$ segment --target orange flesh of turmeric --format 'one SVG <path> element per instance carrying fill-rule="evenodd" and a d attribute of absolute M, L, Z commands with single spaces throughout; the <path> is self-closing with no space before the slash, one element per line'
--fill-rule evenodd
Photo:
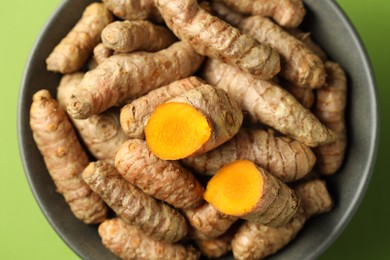
<path fill-rule="evenodd" d="M 209 181 L 203 198 L 221 212 L 230 215 L 241 215 L 250 212 L 259 200 L 261 198 L 263 183 L 262 177 L 258 169 L 251 161 L 245 160 L 237 160 L 222 167 Z"/>
<path fill-rule="evenodd" d="M 206 117 L 206 116 L 190 105 L 183 103 L 172 102 L 159 105 L 152 114 L 145 128 L 145 135 L 147 144 L 150 150 L 160 158 L 166 160 L 176 160 L 188 157 L 198 150 L 210 139 L 212 132 L 212 127 Z"/>

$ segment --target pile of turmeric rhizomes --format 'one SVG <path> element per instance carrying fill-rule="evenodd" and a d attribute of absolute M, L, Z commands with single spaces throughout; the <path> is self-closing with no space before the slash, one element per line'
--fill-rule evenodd
<path fill-rule="evenodd" d="M 180 0 L 104 1 L 87 6 L 78 22 L 46 59 L 48 70 L 63 74 L 54 99 L 44 88 L 33 95 L 30 122 L 34 138 L 58 192 L 63 195 L 75 217 L 88 224 L 99 224 L 98 232 L 105 247 L 122 259 L 197 259 L 202 255 L 215 259 L 232 251 L 235 259 L 261 259 L 276 252 L 292 240 L 310 217 L 330 211 L 333 204 L 323 176 L 335 174 L 341 166 L 346 148 L 345 109 L 347 85 L 345 73 L 338 64 L 328 59 L 324 51 L 310 38 L 310 34 L 297 29 L 307 12 L 301 0 L 206 1 Z"/>

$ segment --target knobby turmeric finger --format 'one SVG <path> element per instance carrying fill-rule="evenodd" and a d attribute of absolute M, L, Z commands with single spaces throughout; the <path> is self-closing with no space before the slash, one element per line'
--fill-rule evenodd
<path fill-rule="evenodd" d="M 272 130 L 250 129 L 241 128 L 239 132 L 230 140 L 219 147 L 203 155 L 193 157 L 184 159 L 183 163 L 190 168 L 195 170 L 198 174 L 213 175 L 223 166 L 228 163 L 240 159 L 250 160 L 267 170 L 284 181 L 289 182 L 297 180 L 303 177 L 310 172 L 313 167 L 316 160 L 314 154 L 309 147 L 299 142 L 286 137 L 277 137 Z"/>
<path fill-rule="evenodd" d="M 97 44 L 93 50 L 93 59 L 96 61 L 97 65 L 101 63 L 109 57 L 113 55 L 114 53 L 114 51 L 113 50 L 108 48 L 103 45 L 103 43 L 99 43 L 98 46 Z"/>
<path fill-rule="evenodd" d="M 122 107 L 120 115 L 120 121 L 123 131 L 130 137 L 144 139 L 144 129 L 151 115 L 157 106 L 171 99 L 184 93 L 189 90 L 193 89 L 205 83 L 197 77 L 192 76 L 190 77 L 175 81 L 165 86 L 156 89 L 141 97 Z"/>
<path fill-rule="evenodd" d="M 93 156 L 97 159 L 104 159 L 113 158 L 117 149 L 122 143 L 128 139 L 128 137 L 121 128 L 119 120 L 119 109 L 115 108 L 112 108 L 102 113 L 88 118 L 84 120 L 71 118 L 73 124 L 78 131 L 81 138 Z M 62 77 L 59 85 L 57 88 L 57 97 L 60 107 L 65 110 L 70 97 L 75 89 L 77 89 L 85 73 L 78 72 L 78 73 L 67 74 Z"/>
<path fill-rule="evenodd" d="M 109 11 L 100 3 L 91 3 L 85 10 L 82 17 L 67 35 L 61 41 L 54 49 L 47 59 L 46 61 L 48 70 L 57 72 L 66 73 L 74 72 L 80 69 L 88 59 L 94 48 L 100 41 L 100 35 L 103 28 L 113 20 L 113 17 Z"/>
<path fill-rule="evenodd" d="M 269 226 L 282 226 L 289 222 L 296 212 L 299 206 L 299 200 L 291 189 L 285 184 L 277 178 L 267 172 L 250 161 L 246 160 L 237 160 L 222 167 L 210 180 L 207 185 L 203 198 L 221 212 L 225 214 L 235 216 Z"/>
<path fill-rule="evenodd" d="M 128 181 L 146 193 L 158 199 L 166 202 L 177 208 L 191 208 L 197 206 L 202 202 L 203 188 L 200 184 L 190 172 L 181 166 L 178 162 L 162 160 L 149 151 L 144 140 L 135 139 L 131 139 L 122 144 L 118 150 L 115 157 L 115 165 L 120 174 Z"/>
<path fill-rule="evenodd" d="M 231 249 L 231 242 L 235 233 L 229 231 L 224 234 L 216 238 L 202 239 L 196 239 L 195 242 L 199 249 L 206 257 L 211 258 L 218 258 L 222 256 L 227 254 Z"/>
<path fill-rule="evenodd" d="M 271 17 L 279 24 L 284 27 L 293 28 L 298 27 L 302 21 L 306 13 L 302 0 L 222 0 L 223 4 L 224 3 L 234 10 L 247 15 L 259 15 L 267 17 Z"/>
<path fill-rule="evenodd" d="M 322 60 L 314 53 L 302 42 L 295 37 L 291 35 L 269 19 L 265 17 L 258 15 L 247 17 L 234 13 L 225 6 L 218 2 L 215 2 L 213 6 L 218 15 L 232 24 L 261 43 L 270 46 L 280 54 L 281 68 L 280 75 L 296 85 L 296 86 L 303 87 L 317 88 L 322 87 L 325 82 L 326 74 Z"/>
<path fill-rule="evenodd" d="M 266 45 L 261 44 L 251 37 L 242 33 L 236 28 L 210 14 L 199 6 L 197 0 L 182 1 L 184 0 L 156 0 L 156 5 L 164 19 L 167 25 L 175 34 L 180 39 L 189 43 L 198 53 L 230 64 L 263 79 L 269 79 L 276 75 L 280 69 L 279 55 L 271 48 Z"/>
<path fill-rule="evenodd" d="M 156 200 L 143 192 L 122 178 L 113 165 L 106 161 L 99 161 L 95 162 L 91 162 L 83 172 L 82 175 L 83 180 L 100 196 L 115 213 L 132 225 L 136 226 L 146 234 L 157 240 L 169 242 L 174 242 L 179 240 L 187 234 L 187 225 L 184 217 L 177 211 L 166 204 Z"/>
<path fill-rule="evenodd" d="M 301 103 L 304 108 L 310 109 L 312 108 L 315 102 L 316 97 L 315 96 L 315 90 L 310 88 L 311 87 L 298 87 L 292 83 L 285 80 L 280 82 L 281 87 L 285 89 Z"/>
<path fill-rule="evenodd" d="M 301 229 L 307 220 L 314 215 L 320 214 L 328 212 L 332 208 L 333 204 L 332 200 L 324 182 L 318 179 L 299 184 L 294 190 L 301 200 L 301 205 L 298 211 L 291 221 L 284 226 L 276 227 L 265 226 L 254 222 L 247 221 L 239 228 L 232 241 L 232 248 L 235 259 L 262 259 L 276 252 L 290 242 L 297 234 Z"/>
<path fill-rule="evenodd" d="M 87 155 L 82 148 L 78 140 L 75 132 L 65 113 L 51 96 L 47 90 L 40 90 L 34 94 L 30 112 L 30 125 L 33 133 L 33 137 L 36 144 L 43 157 L 45 164 L 50 175 L 53 180 L 57 190 L 65 199 L 73 213 L 77 218 L 88 224 L 96 223 L 100 223 L 106 218 L 108 210 L 106 206 L 99 196 L 93 192 L 87 184 L 81 178 L 81 173 L 88 164 L 89 160 Z"/>
<path fill-rule="evenodd" d="M 170 83 L 176 80 L 190 76 L 197 70 L 203 61 L 203 57 L 198 54 L 188 45 L 182 42 L 178 42 L 173 44 L 168 48 L 155 53 L 150 53 L 142 52 L 127 54 L 120 54 L 109 57 L 95 69 L 86 73 L 79 87 L 73 94 L 67 108 L 68 112 L 73 118 L 80 119 L 85 119 L 92 115 L 100 113 L 113 106 L 119 105 L 128 100 L 145 94 L 150 91 L 159 87 Z"/>
<path fill-rule="evenodd" d="M 163 22 L 162 18 L 157 9 L 154 3 L 154 0 L 133 1 L 125 0 L 102 0 L 105 6 L 116 16 L 124 20 L 134 21 L 135 20 L 151 20 L 157 22 Z"/>
<path fill-rule="evenodd" d="M 205 84 L 174 98 L 165 103 L 158 106 L 152 114 L 145 128 L 145 134 L 147 143 L 150 150 L 160 158 L 166 160 L 173 160 L 180 159 L 201 154 L 213 149 L 230 139 L 237 133 L 242 123 L 243 115 L 236 102 L 229 97 L 226 92 L 221 89 L 217 89 L 209 85 Z"/>
<path fill-rule="evenodd" d="M 116 255 L 122 259 L 167 259 L 190 260 L 199 259 L 200 253 L 192 247 L 188 247 L 178 244 L 174 244 L 158 241 L 147 235 L 134 226 L 131 225 L 120 218 L 114 218 L 105 221 L 99 225 L 98 230 L 99 234 L 102 239 L 103 245 Z"/>
<path fill-rule="evenodd" d="M 195 234 L 195 238 L 215 238 L 225 233 L 229 229 L 232 224 L 238 220 L 238 217 L 227 215 L 220 212 L 214 207 L 210 203 L 205 203 L 198 207 L 190 209 L 184 210 L 184 214 L 188 221 L 191 226 L 196 230 Z"/>
<path fill-rule="evenodd" d="M 336 135 L 329 129 L 324 126 L 310 111 L 306 109 L 288 92 L 273 82 L 260 80 L 233 67 L 215 60 L 208 59 L 206 63 L 203 72 L 203 78 L 210 84 L 223 89 L 233 98 L 238 102 L 242 110 L 246 111 L 253 118 L 264 124 L 270 126 L 289 137 L 301 142 L 306 145 L 312 147 L 332 142 L 336 139 Z"/>
<path fill-rule="evenodd" d="M 325 65 L 328 75 L 325 87 L 316 91 L 317 101 L 314 109 L 314 113 L 322 123 L 335 132 L 338 136 L 337 140 L 333 143 L 317 147 L 314 151 L 318 159 L 316 166 L 316 168 L 320 173 L 328 175 L 333 174 L 341 167 L 346 149 L 347 145 L 347 139 L 345 117 L 345 112 L 347 96 L 347 79 L 345 73 L 338 63 L 327 61 Z"/>
<path fill-rule="evenodd" d="M 103 30 L 101 36 L 103 45 L 108 48 L 120 53 L 132 52 L 138 50 L 153 52 L 161 50 L 166 48 L 177 40 L 174 34 L 170 30 L 165 27 L 156 25 L 148 21 L 116 21 L 106 26 Z"/>

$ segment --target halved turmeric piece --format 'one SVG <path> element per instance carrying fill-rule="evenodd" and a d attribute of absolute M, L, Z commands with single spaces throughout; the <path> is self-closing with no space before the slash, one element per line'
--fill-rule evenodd
<path fill-rule="evenodd" d="M 145 128 L 145 135 L 147 144 L 150 150 L 161 159 L 168 160 L 176 160 L 202 154 L 215 148 L 233 137 L 238 131 L 242 123 L 243 117 L 242 113 L 235 101 L 230 99 L 226 92 L 221 89 L 217 89 L 209 85 L 205 84 L 201 86 L 172 99 L 166 103 L 159 105 L 152 114 Z"/>
<path fill-rule="evenodd" d="M 209 181 L 203 198 L 207 201 L 222 213 L 235 216 L 270 226 L 278 226 L 286 224 L 295 214 L 299 206 L 299 201 L 295 194 L 287 185 L 252 162 L 248 160 L 237 160 L 222 167 Z"/>

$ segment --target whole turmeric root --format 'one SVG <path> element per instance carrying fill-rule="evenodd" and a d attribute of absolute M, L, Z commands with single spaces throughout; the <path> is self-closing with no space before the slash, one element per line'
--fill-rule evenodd
<path fill-rule="evenodd" d="M 125 53 L 140 50 L 152 52 L 158 51 L 168 47 L 178 39 L 174 35 L 170 30 L 165 27 L 155 25 L 148 21 L 144 21 L 117 21 L 112 23 L 105 27 L 101 34 L 102 42 L 104 46 L 119 53 Z"/>
<path fill-rule="evenodd" d="M 114 218 L 105 221 L 99 225 L 98 231 L 102 241 L 103 245 L 116 255 L 122 259 L 168 259 L 187 260 L 198 259 L 201 254 L 192 247 L 186 247 L 179 244 L 172 244 L 161 241 L 158 241 L 148 236 L 137 228 L 127 223 L 122 218 Z"/>
<path fill-rule="evenodd" d="M 304 108 L 310 109 L 312 108 L 315 102 L 315 95 L 314 90 L 308 87 L 298 87 L 290 82 L 286 81 L 284 81 L 279 84 L 285 89 L 301 103 Z"/>
<path fill-rule="evenodd" d="M 74 215 L 79 219 L 88 224 L 100 223 L 106 218 L 108 210 L 106 206 L 99 196 L 93 192 L 89 187 L 81 178 L 80 174 L 89 163 L 89 159 L 78 141 L 74 130 L 65 113 L 59 107 L 56 101 L 52 98 L 47 90 L 41 90 L 33 95 L 33 101 L 30 112 L 30 124 L 36 144 L 43 157 L 45 164 L 50 175 L 53 180 L 57 190 L 65 199 Z"/>
<path fill-rule="evenodd" d="M 164 19 L 167 25 L 175 34 L 180 39 L 187 42 L 200 54 L 214 58 L 235 66 L 260 78 L 265 79 L 270 79 L 279 72 L 280 68 L 279 55 L 271 48 L 266 45 L 261 44 L 251 37 L 240 32 L 237 28 L 233 27 L 216 17 L 211 15 L 199 6 L 197 0 L 156 0 L 156 5 Z"/>
<path fill-rule="evenodd" d="M 210 180 L 207 185 L 204 195 L 204 199 L 212 205 L 219 211 L 225 214 L 235 216 L 261 224 L 271 226 L 282 226 L 288 223 L 295 214 L 299 206 L 299 200 L 291 189 L 280 180 L 248 160 L 238 160 L 222 167 Z"/>
<path fill-rule="evenodd" d="M 300 231 L 307 219 L 315 215 L 328 212 L 334 205 L 323 181 L 317 179 L 301 184 L 294 190 L 301 199 L 301 206 L 300 208 L 294 217 L 287 225 L 279 227 L 271 227 L 248 221 L 246 222 L 239 228 L 232 241 L 232 248 L 235 259 L 261 259 L 276 252 L 291 241 L 297 234 Z"/>
<path fill-rule="evenodd" d="M 86 73 L 79 87 L 73 94 L 67 108 L 68 112 L 73 118 L 80 119 L 86 119 L 92 115 L 100 113 L 129 99 L 145 94 L 150 91 L 163 85 L 168 84 L 176 80 L 190 76 L 197 70 L 203 61 L 203 57 L 198 54 L 188 45 L 182 42 L 178 42 L 173 44 L 168 48 L 155 53 L 150 53 L 142 52 L 138 53 L 114 55 L 108 58 L 95 69 Z"/>
<path fill-rule="evenodd" d="M 96 162 L 91 162 L 83 172 L 82 176 L 84 180 L 107 204 L 114 212 L 130 224 L 135 226 L 142 230 L 145 234 L 150 236 L 157 240 L 169 242 L 174 242 L 179 240 L 187 234 L 187 225 L 184 217 L 179 212 L 165 204 L 147 195 L 121 177 L 113 165 L 105 161 L 98 161 Z"/>
<path fill-rule="evenodd" d="M 128 139 L 128 137 L 121 128 L 119 120 L 119 109 L 113 108 L 98 115 L 92 116 L 85 120 L 75 119 L 71 119 L 79 134 L 88 149 L 95 158 L 100 159 L 104 159 L 113 158 L 117 149 L 122 143 Z M 57 97 L 60 108 L 65 109 L 70 97 L 73 92 L 79 85 L 85 73 L 77 73 L 67 74 L 63 76 L 57 89 Z"/>
<path fill-rule="evenodd" d="M 265 131 L 260 129 L 252 130 L 241 128 L 239 132 L 230 140 L 219 147 L 203 155 L 184 159 L 183 163 L 187 166 L 193 169 L 200 174 L 213 175 L 224 165 L 239 159 L 244 159 L 252 161 L 270 172 L 284 181 L 289 182 L 297 180 L 303 177 L 310 172 L 314 165 L 316 159 L 311 149 L 301 143 L 286 137 L 276 137 L 272 130 Z"/>
<path fill-rule="evenodd" d="M 204 239 L 196 239 L 195 242 L 202 254 L 209 258 L 218 258 L 226 254 L 231 251 L 231 242 L 233 238 L 234 233 L 228 231 L 228 232 L 216 238 Z"/>
<path fill-rule="evenodd" d="M 145 128 L 145 135 L 148 146 L 152 152 L 156 154 L 159 158 L 166 160 L 176 160 L 202 154 L 215 148 L 233 137 L 238 131 L 242 123 L 243 115 L 236 102 L 229 97 L 225 91 L 221 89 L 217 89 L 209 85 L 205 84 L 174 98 L 165 103 L 158 106 L 152 114 Z"/>
<path fill-rule="evenodd" d="M 57 72 L 66 73 L 74 72 L 80 69 L 88 59 L 94 48 L 100 41 L 100 35 L 103 28 L 113 20 L 113 17 L 109 11 L 100 3 L 91 3 L 85 10 L 82 17 L 73 28 L 54 49 L 47 59 L 46 61 L 48 70 Z"/>
<path fill-rule="evenodd" d="M 334 133 L 323 125 L 310 111 L 306 109 L 288 92 L 272 82 L 260 80 L 233 67 L 215 60 L 209 59 L 206 63 L 203 74 L 204 79 L 209 83 L 224 90 L 239 103 L 240 107 L 258 121 L 272 127 L 282 133 L 311 147 L 333 142 L 336 137 Z"/>
<path fill-rule="evenodd" d="M 271 17 L 279 24 L 284 27 L 295 28 L 299 26 L 303 19 L 306 13 L 302 0 L 223 0 L 221 1 L 234 10 L 247 15 L 259 15 L 267 17 Z"/>
<path fill-rule="evenodd" d="M 162 18 L 157 9 L 154 3 L 154 0 L 133 1 L 125 0 L 102 0 L 105 6 L 116 16 L 124 20 L 128 20 L 132 21 L 137 20 L 151 20 L 157 22 L 163 22 Z"/>
<path fill-rule="evenodd" d="M 166 202 L 177 208 L 189 208 L 197 206 L 201 203 L 204 189 L 191 173 L 182 167 L 178 162 L 162 160 L 149 151 L 144 140 L 132 139 L 127 141 L 119 148 L 115 157 L 115 165 L 119 173 L 128 181 L 146 193 L 158 199 Z"/>
<path fill-rule="evenodd" d="M 151 115 L 157 106 L 192 89 L 200 86 L 205 83 L 197 77 L 192 76 L 190 77 L 175 81 L 167 85 L 151 91 L 147 94 L 122 107 L 120 115 L 120 122 L 123 130 L 129 137 L 143 139 L 144 137 L 144 129 Z"/>
<path fill-rule="evenodd" d="M 281 66 L 280 75 L 296 85 L 295 86 L 317 88 L 322 87 L 325 82 L 326 74 L 322 60 L 314 53 L 302 42 L 295 37 L 291 35 L 269 19 L 259 15 L 248 17 L 241 16 L 233 12 L 218 2 L 212 5 L 218 15 L 232 24 L 261 43 L 271 47 L 280 54 Z"/>
<path fill-rule="evenodd" d="M 323 49 L 311 38 L 310 33 L 311 32 L 305 32 L 300 30 L 296 28 L 292 29 L 288 29 L 287 32 L 305 44 L 306 47 L 308 48 L 320 58 L 324 63 L 327 59 L 328 61 L 327 55 Z"/>
<path fill-rule="evenodd" d="M 96 62 L 98 64 L 102 63 L 106 59 L 114 54 L 114 52 L 113 50 L 108 48 L 103 45 L 103 43 L 99 43 L 98 46 L 97 44 L 93 50 L 93 58 Z"/>
<path fill-rule="evenodd" d="M 215 238 L 225 233 L 229 229 L 232 224 L 238 220 L 238 217 L 227 215 L 220 212 L 214 207 L 210 203 L 205 203 L 197 208 L 195 208 L 184 210 L 184 214 L 186 217 L 189 223 L 195 230 L 194 234 L 195 238 L 200 239 L 204 239 Z"/>
<path fill-rule="evenodd" d="M 316 92 L 317 98 L 314 114 L 319 118 L 322 123 L 335 132 L 338 136 L 337 140 L 333 143 L 317 147 L 314 151 L 318 159 L 316 166 L 316 168 L 320 173 L 328 175 L 333 174 L 339 169 L 342 164 L 347 144 L 347 140 L 345 118 L 345 112 L 347 96 L 347 79 L 345 73 L 341 67 L 336 63 L 327 61 L 325 65 L 328 74 L 326 86 Z"/>

